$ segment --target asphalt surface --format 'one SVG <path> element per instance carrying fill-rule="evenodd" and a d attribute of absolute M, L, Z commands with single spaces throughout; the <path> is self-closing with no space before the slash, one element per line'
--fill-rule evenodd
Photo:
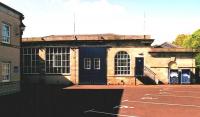
<path fill-rule="evenodd" d="M 0 97 L 0 113 L 2 117 L 189 117 L 200 117 L 200 85 L 169 85 L 135 86 L 122 86 L 86 85 L 73 86 L 69 87 L 47 85 L 43 86 L 39 85 L 31 85 L 23 88 L 23 90 L 19 93 L 14 94 Z"/>

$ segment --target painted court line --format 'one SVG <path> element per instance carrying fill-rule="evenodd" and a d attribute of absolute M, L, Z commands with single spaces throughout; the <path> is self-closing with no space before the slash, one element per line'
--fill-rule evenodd
<path fill-rule="evenodd" d="M 127 102 L 129 100 L 124 100 L 121 102 Z"/>
<path fill-rule="evenodd" d="M 124 105 L 119 105 L 112 108 L 114 108 L 114 109 L 118 108 L 131 109 L 135 107 L 131 107 Z"/>
<path fill-rule="evenodd" d="M 152 94 L 148 94 L 152 96 L 165 97 L 172 97 L 185 98 L 193 98 L 200 99 L 200 97 L 190 96 L 184 96 L 170 95 L 160 95 Z"/>
<path fill-rule="evenodd" d="M 143 97 L 140 99 L 144 100 L 155 100 L 159 98 L 156 98 L 148 96 Z"/>
<path fill-rule="evenodd" d="M 200 93 L 200 92 L 194 91 L 170 91 L 173 92 L 183 92 L 196 93 Z"/>
<path fill-rule="evenodd" d="M 160 90 L 160 92 L 170 93 L 168 92 L 172 93 L 170 92 L 177 92 L 186 93 L 184 92 L 191 93 L 199 93 L 200 95 L 200 92 L 194 91 L 178 91 L 166 90 Z"/>
<path fill-rule="evenodd" d="M 153 102 L 139 101 L 130 101 L 128 100 L 123 102 L 128 102 L 132 103 L 130 102 L 135 103 L 139 103 L 148 104 L 161 105 L 174 106 L 188 107 L 191 107 L 200 108 L 200 105 L 191 105 L 179 104 L 173 103 L 175 104 L 171 103 L 165 103 Z"/>
<path fill-rule="evenodd" d="M 92 110 L 88 110 L 83 113 L 93 113 L 102 114 L 115 116 L 122 117 L 137 117 L 135 116 L 127 115 L 117 114 L 111 113 L 100 111 L 94 110 L 96 109 L 90 109 Z"/>
<path fill-rule="evenodd" d="M 158 94 L 170 94 L 172 93 L 166 92 L 161 92 Z"/>

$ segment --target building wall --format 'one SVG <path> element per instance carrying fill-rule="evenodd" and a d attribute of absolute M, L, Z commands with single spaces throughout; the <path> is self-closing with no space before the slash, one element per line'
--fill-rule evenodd
<path fill-rule="evenodd" d="M 185 53 L 163 53 L 149 53 L 149 52 L 151 48 L 149 47 L 112 47 L 107 49 L 107 84 L 112 85 L 120 85 L 124 84 L 131 85 L 145 84 L 139 80 L 139 79 L 135 77 L 135 57 L 144 57 L 144 65 L 156 74 L 154 79 L 152 80 L 158 79 L 161 83 L 166 84 L 170 83 L 169 82 L 168 77 L 170 76 L 168 75 L 169 69 L 169 63 L 172 61 L 176 62 L 178 67 L 178 70 L 185 69 L 190 69 L 193 74 L 194 74 L 195 61 L 192 55 L 193 54 Z M 50 84 L 79 84 L 79 48 L 75 47 L 77 48 L 70 48 L 70 73 L 68 74 L 47 74 L 43 73 L 41 74 L 29 74 L 23 75 L 23 78 L 30 81 L 34 83 L 38 82 L 42 79 L 43 79 L 45 83 Z M 114 63 L 115 56 L 119 51 L 124 51 L 128 53 L 130 57 L 130 74 L 126 75 L 115 75 L 114 68 L 115 68 Z M 40 49 L 39 54 L 43 61 L 45 61 L 45 49 Z"/>
<path fill-rule="evenodd" d="M 25 82 L 38 83 L 55 84 L 65 84 L 63 85 L 78 84 L 79 82 L 79 73 L 78 75 L 79 68 L 78 70 L 79 63 L 78 65 L 79 59 L 79 52 L 78 48 L 71 48 L 70 51 L 70 73 L 68 74 L 63 73 L 61 74 L 51 74 L 45 73 L 45 65 L 46 57 L 45 58 L 46 53 L 46 49 L 44 48 L 39 48 L 39 51 L 40 61 L 44 61 L 42 62 L 41 62 L 40 67 L 39 69 L 44 69 L 44 70 L 39 70 L 44 72 L 42 73 L 35 73 L 23 74 L 23 79 Z"/>
<path fill-rule="evenodd" d="M 112 47 L 114 48 L 109 48 L 107 51 L 107 67 L 108 65 L 107 72 L 108 84 L 123 84 L 123 81 L 126 84 L 133 85 L 138 84 L 142 84 L 143 83 L 138 80 L 139 79 L 135 79 L 135 72 L 134 74 L 135 68 L 135 57 L 144 57 L 144 65 L 145 65 L 149 62 L 149 58 L 150 58 L 148 53 L 149 47 Z M 114 61 L 115 55 L 120 51 L 125 51 L 129 54 L 130 58 L 130 74 L 128 75 L 115 75 L 114 70 Z"/>
<path fill-rule="evenodd" d="M 0 5 L 0 54 L 1 52 L 0 57 L 0 95 L 19 91 L 20 89 L 20 50 L 20 36 L 21 38 L 20 29 L 20 24 L 21 22 L 20 15 L 15 13 L 14 12 L 7 9 Z M 2 26 L 4 22 L 10 26 L 10 44 L 6 44 L 2 43 Z M 2 63 L 3 63 L 6 62 L 10 63 L 10 81 L 8 82 L 2 82 Z"/>
<path fill-rule="evenodd" d="M 16 14 L 9 10 L 7 10 L 4 8 L 0 6 L 0 24 L 1 22 L 0 26 L 2 27 L 2 23 L 6 23 L 6 24 L 10 25 L 11 35 L 11 45 L 18 46 L 20 45 L 20 25 L 21 21 L 20 19 L 20 15 Z M 2 32 L 2 30 L 0 27 L 0 32 Z M 0 37 L 2 36 L 2 33 L 0 33 Z M 0 38 L 0 40 L 1 42 L 2 38 Z"/>
<path fill-rule="evenodd" d="M 71 67 L 70 71 L 71 77 L 71 82 L 74 84 L 78 84 L 79 82 L 79 49 L 77 48 L 73 48 L 71 49 L 70 50 L 70 55 L 71 53 L 70 59 L 71 63 L 70 61 L 70 69 Z"/>
<path fill-rule="evenodd" d="M 169 78 L 168 72 L 169 74 L 169 63 L 172 61 L 176 62 L 178 67 L 178 70 L 181 71 L 181 69 L 190 69 L 192 75 L 193 74 L 195 73 L 195 60 L 191 53 L 174 53 L 176 54 L 168 53 L 164 53 L 150 54 L 149 52 L 150 48 L 147 47 L 143 48 L 134 47 L 130 48 L 122 47 L 120 48 L 109 48 L 107 51 L 107 67 L 108 65 L 107 72 L 108 84 L 123 84 L 123 83 L 132 85 L 135 84 L 143 84 L 142 82 L 138 80 L 138 78 L 135 79 L 135 73 L 134 75 L 135 65 L 135 57 L 140 57 L 144 57 L 144 66 L 148 67 L 151 70 L 156 74 L 155 77 L 155 79 L 157 79 L 164 84 L 168 84 L 169 83 L 168 76 Z M 126 51 L 130 56 L 130 70 L 131 70 L 129 75 L 115 75 L 114 72 L 114 58 L 117 52 L 119 52 L 120 51 Z"/>
<path fill-rule="evenodd" d="M 68 74 L 56 74 L 58 75 L 54 74 L 55 75 L 51 74 L 52 75 L 48 74 L 47 73 L 44 77 L 43 75 L 43 79 L 45 76 L 45 83 L 50 84 L 65 84 L 63 85 L 78 84 L 79 82 L 79 75 L 78 73 L 79 69 L 78 65 L 79 67 L 79 58 L 78 60 L 79 56 L 79 52 L 78 48 L 71 48 L 70 51 L 70 73 Z"/>
<path fill-rule="evenodd" d="M 169 83 L 168 78 L 169 77 L 168 73 L 170 68 L 169 67 L 169 63 L 172 61 L 174 61 L 177 65 L 178 68 L 175 69 L 178 69 L 180 71 L 183 69 L 190 69 L 191 73 L 191 77 L 194 78 L 195 70 L 196 65 L 195 64 L 195 60 L 191 53 L 190 54 L 188 53 L 175 53 L 177 54 L 163 53 L 165 54 L 164 58 L 162 55 L 164 54 L 158 54 L 158 56 L 156 57 L 152 57 L 153 62 L 150 63 L 150 64 L 152 68 L 155 72 L 157 74 L 156 77 L 160 79 L 159 80 L 166 84 Z M 192 82 L 193 84 L 193 81 Z"/>

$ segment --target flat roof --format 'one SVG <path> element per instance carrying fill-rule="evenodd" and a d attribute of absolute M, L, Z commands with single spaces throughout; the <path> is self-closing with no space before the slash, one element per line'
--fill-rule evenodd
<path fill-rule="evenodd" d="M 155 40 L 150 38 L 152 37 L 149 35 L 126 35 L 110 34 L 80 34 L 78 35 L 53 35 L 42 37 L 32 37 L 24 38 L 23 37 L 22 42 L 34 42 L 51 41 L 74 41 L 74 40 L 89 41 L 110 40 Z"/>

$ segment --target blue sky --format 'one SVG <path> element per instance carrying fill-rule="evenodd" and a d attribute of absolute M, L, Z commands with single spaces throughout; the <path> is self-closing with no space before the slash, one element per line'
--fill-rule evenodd
<path fill-rule="evenodd" d="M 74 19 L 73 14 L 75 13 L 76 30 L 76 34 L 93 34 L 106 33 L 127 34 L 131 34 L 135 35 L 140 34 L 148 34 L 152 35 L 152 38 L 155 38 L 155 43 L 161 43 L 166 41 L 170 42 L 175 39 L 177 35 L 182 33 L 189 34 L 200 28 L 200 0 L 0 0 L 2 2 L 16 9 L 24 14 L 25 18 L 24 22 L 26 26 L 26 29 L 24 33 L 24 37 L 30 37 L 41 36 L 54 35 L 73 34 L 73 28 Z M 145 11 L 146 18 L 144 18 L 144 13 Z M 145 29 L 143 28 L 145 23 Z"/>

